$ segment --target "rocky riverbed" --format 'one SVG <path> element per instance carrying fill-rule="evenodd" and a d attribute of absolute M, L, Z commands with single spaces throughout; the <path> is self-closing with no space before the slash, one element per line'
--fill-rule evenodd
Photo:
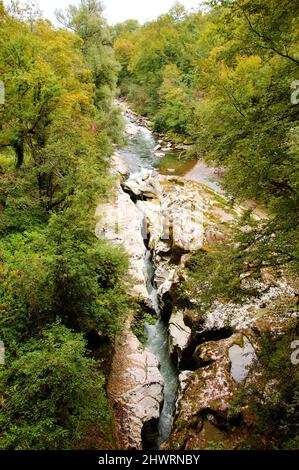
<path fill-rule="evenodd" d="M 259 367 L 251 367 L 258 363 L 261 332 L 276 337 L 295 327 L 296 316 L 291 306 L 296 300 L 296 289 L 285 282 L 274 279 L 266 273 L 258 288 L 261 294 L 244 305 L 218 303 L 199 316 L 196 309 L 197 299 L 190 299 L 190 306 L 176 305 L 175 289 L 186 276 L 186 264 L 192 255 L 201 250 L 208 250 L 214 242 L 225 240 L 229 225 L 237 223 L 241 208 L 232 208 L 213 189 L 189 176 L 159 174 L 152 163 L 157 156 L 157 143 L 150 132 L 133 119 L 131 114 L 126 130 L 127 134 L 133 141 L 144 131 L 144 145 L 149 153 L 147 158 L 139 156 L 127 149 L 117 153 L 112 160 L 112 170 L 115 177 L 116 190 L 114 199 L 98 208 L 97 236 L 106 239 L 119 246 L 124 246 L 130 257 L 131 294 L 148 308 L 157 313 L 157 307 L 165 326 L 164 340 L 168 341 L 168 354 L 177 370 L 178 378 L 177 394 L 173 386 L 171 399 L 174 404 L 174 424 L 164 437 L 163 449 L 201 449 L 206 447 L 210 441 L 224 443 L 229 448 L 233 448 L 248 431 L 252 417 L 246 409 L 239 410 L 237 419 L 230 419 L 232 401 L 241 385 L 248 381 L 254 381 L 256 373 L 263 374 Z M 120 449 L 141 449 L 148 440 L 148 435 L 159 433 L 168 375 L 164 373 L 158 357 L 141 344 L 131 330 L 129 320 L 122 337 L 117 340 L 108 389 L 115 416 L 117 442 Z M 149 276 L 145 261 L 149 251 L 153 268 L 153 278 L 151 282 L 155 289 L 155 296 L 150 295 L 147 286 Z M 266 394 L 270 386 L 266 384 L 260 394 Z M 159 359 L 165 361 L 165 354 Z"/>

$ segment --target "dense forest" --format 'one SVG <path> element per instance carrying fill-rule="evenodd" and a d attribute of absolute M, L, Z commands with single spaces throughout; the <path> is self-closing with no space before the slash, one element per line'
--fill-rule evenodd
<path fill-rule="evenodd" d="M 127 100 L 136 112 L 152 120 L 154 131 L 173 141 L 188 144 L 187 159 L 195 156 L 223 169 L 223 185 L 232 204 L 252 199 L 268 213 L 268 220 L 255 220 L 249 209 L 227 239 L 209 252 L 198 251 L 188 266 L 188 279 L 184 281 L 178 294 L 183 299 L 196 296 L 202 298 L 202 308 L 207 308 L 216 300 L 241 302 L 257 292 L 242 288 L 242 273 L 247 272 L 258 281 L 266 268 L 275 270 L 276 275 L 289 277 L 296 285 L 299 265 L 299 84 L 298 0 L 210 0 L 203 11 L 189 12 L 177 2 L 168 13 L 142 25 L 133 19 L 110 27 L 104 18 L 102 4 L 96 0 L 81 0 L 81 4 L 56 13 L 62 28 L 54 27 L 29 6 L 23 8 L 16 4 L 7 9 L 0 1 L 0 79 L 5 84 L 5 102 L 0 109 L 0 338 L 5 345 L 5 366 L 0 365 L 0 449 L 64 449 L 115 448 L 113 420 L 105 385 L 115 337 L 121 332 L 126 319 L 136 307 L 129 295 L 128 261 L 126 253 L 95 237 L 95 207 L 109 199 L 114 190 L 114 181 L 109 171 L 109 161 L 116 148 L 124 145 L 122 115 L 113 102 L 118 95 Z M 289 353 L 286 338 L 275 344 L 265 343 L 263 361 L 269 364 L 269 377 L 280 381 L 283 400 L 279 408 L 263 407 L 257 433 L 271 427 L 280 431 L 275 446 L 297 449 L 298 369 L 284 367 Z M 97 343 L 100 331 L 100 349 Z"/>
<path fill-rule="evenodd" d="M 101 6 L 96 2 L 84 2 L 77 8 L 71 6 L 64 18 L 67 29 L 54 29 L 49 23 L 31 15 L 29 10 L 6 11 L 0 4 L 0 76 L 5 85 L 5 105 L 0 107 L 0 196 L 1 202 L 0 299 L 1 340 L 5 343 L 6 366 L 1 368 L 1 449 L 62 449 L 80 446 L 88 424 L 94 435 L 112 438 L 111 418 L 105 392 L 101 362 L 95 360 L 87 349 L 87 342 L 93 331 L 100 331 L 103 336 L 111 340 L 119 330 L 125 316 L 127 299 L 124 278 L 127 267 L 126 255 L 95 239 L 93 217 L 97 203 L 108 196 L 112 186 L 107 171 L 114 144 L 120 143 L 122 126 L 120 115 L 112 105 L 119 66 L 115 60 L 108 29 L 103 19 Z"/>

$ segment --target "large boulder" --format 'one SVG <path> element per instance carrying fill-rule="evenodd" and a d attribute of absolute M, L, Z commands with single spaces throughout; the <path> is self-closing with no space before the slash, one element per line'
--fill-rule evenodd
<path fill-rule="evenodd" d="M 123 183 L 123 189 L 134 197 L 145 198 L 155 198 L 159 197 L 161 189 L 159 182 L 158 174 L 151 170 L 145 169 L 137 173 L 132 173 L 128 179 Z"/>
<path fill-rule="evenodd" d="M 111 173 L 123 177 L 123 178 L 128 177 L 129 173 L 128 166 L 123 159 L 118 153 L 115 153 L 111 158 Z"/>
<path fill-rule="evenodd" d="M 193 372 L 188 371 L 180 375 L 180 391 L 173 431 L 170 437 L 163 446 L 163 449 L 171 450 L 200 449 L 204 448 L 207 443 L 205 437 L 207 433 L 208 421 L 212 424 L 216 436 L 218 431 L 225 429 L 232 398 L 233 398 L 238 388 L 238 383 L 234 378 L 232 372 L 232 365 L 230 355 L 231 348 L 235 345 L 245 346 L 245 338 L 241 333 L 232 335 L 229 339 L 204 343 L 196 349 L 195 356 L 201 367 L 197 370 Z"/>
<path fill-rule="evenodd" d="M 142 215 L 144 220 L 144 238 L 146 238 L 149 249 L 155 254 L 158 246 L 160 251 L 160 242 L 162 245 L 163 241 L 162 242 L 161 238 L 163 230 L 163 219 L 161 211 L 161 205 L 159 199 L 153 199 L 151 200 L 138 200 L 136 204 L 138 209 Z M 170 250 L 169 246 L 166 242 L 161 250 L 166 252 Z"/>
<path fill-rule="evenodd" d="M 175 177 L 168 177 L 163 185 L 163 194 L 161 200 L 161 209 L 164 219 L 164 239 L 168 237 L 173 251 L 186 252 L 198 251 L 202 248 L 204 232 L 203 217 L 203 209 L 202 192 L 200 186 L 191 182 Z M 165 227 L 168 227 L 168 233 L 165 234 Z"/>
<path fill-rule="evenodd" d="M 171 288 L 173 284 L 177 279 L 177 272 L 182 260 L 185 260 L 186 254 L 195 252 L 202 248 L 204 234 L 202 188 L 198 184 L 175 177 L 158 176 L 155 172 L 148 171 L 132 175 L 123 185 L 124 189 L 139 199 L 136 204 L 144 220 L 144 229 L 143 236 L 147 239 L 148 247 L 152 251 L 155 270 L 154 282 L 158 290 L 159 301 L 163 306 L 163 297 Z"/>

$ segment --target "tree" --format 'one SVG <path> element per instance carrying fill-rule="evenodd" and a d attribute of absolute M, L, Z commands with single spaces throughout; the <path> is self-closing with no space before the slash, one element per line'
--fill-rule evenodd
<path fill-rule="evenodd" d="M 25 9 L 20 20 L 10 16 L 0 4 L 0 74 L 5 83 L 6 103 L 0 109 L 0 318 L 1 339 L 6 345 L 6 365 L 0 376 L 1 385 L 0 447 L 4 449 L 62 449 L 86 446 L 89 426 L 105 447 L 111 436 L 111 419 L 104 389 L 104 379 L 100 372 L 102 359 L 106 358 L 110 343 L 123 327 L 129 308 L 126 278 L 128 257 L 121 251 L 117 250 L 95 237 L 94 209 L 111 191 L 113 180 L 108 174 L 109 159 L 121 130 L 119 114 L 111 105 L 115 83 L 115 74 L 108 63 L 113 55 L 111 47 L 102 45 L 100 55 L 93 54 L 97 46 L 88 35 L 83 39 L 73 32 L 53 29 L 49 23 L 39 20 L 28 22 L 26 15 L 30 10 Z M 88 337 L 91 332 L 102 342 L 101 358 L 96 362 L 90 359 L 92 353 L 86 351 L 83 336 Z M 106 27 L 97 13 L 83 16 L 82 23 L 76 23 L 82 34 L 100 22 L 103 26 L 96 34 L 106 35 Z M 109 89 L 109 100 L 105 94 L 105 87 Z"/>
<path fill-rule="evenodd" d="M 187 89 L 184 85 L 182 75 L 175 64 L 169 64 L 164 67 L 163 72 L 163 81 L 159 90 L 159 100 L 161 110 L 155 115 L 155 127 L 158 132 L 169 131 L 179 134 L 187 135 L 189 123 L 192 121 L 191 115 L 193 109 Z"/>
<path fill-rule="evenodd" d="M 71 5 L 66 12 L 57 11 L 57 18 L 62 24 L 73 31 L 82 39 L 81 48 L 85 61 L 92 74 L 92 80 L 95 87 L 95 94 L 94 99 L 96 107 L 107 112 L 111 107 L 111 102 L 116 84 L 116 76 L 118 69 L 118 65 L 115 59 L 113 50 L 111 46 L 112 40 L 106 21 L 103 17 L 103 8 L 102 3 L 97 0 L 81 0 L 79 7 Z"/>
<path fill-rule="evenodd" d="M 0 440 L 0 449 L 28 450 L 71 449 L 75 447 L 82 436 L 88 431 L 88 427 L 93 423 L 97 426 L 99 434 L 105 434 L 108 439 L 110 414 L 104 387 L 104 378 L 98 371 L 95 362 L 86 356 L 85 342 L 81 334 L 76 334 L 58 323 L 45 330 L 41 338 L 29 342 L 19 349 L 17 359 L 9 358 L 6 367 L 0 371 L 1 396 L 2 394 L 0 420 L 1 425 Z"/>
<path fill-rule="evenodd" d="M 210 5 L 220 8 L 224 21 L 234 25 L 234 28 L 239 23 L 242 36 L 238 36 L 245 47 L 249 44 L 254 44 L 260 54 L 276 54 L 290 61 L 298 66 L 299 62 L 298 48 L 296 46 L 298 43 L 298 30 L 296 27 L 296 20 L 298 13 L 298 6 L 295 2 L 272 0 L 268 1 L 260 0 L 235 0 L 237 1 L 223 0 L 218 1 L 211 0 Z"/>
<path fill-rule="evenodd" d="M 124 25 L 124 32 L 113 42 L 116 54 L 123 67 L 120 76 L 120 85 L 123 92 L 127 93 L 129 98 L 139 111 L 154 116 L 159 110 L 163 114 L 163 106 L 159 99 L 159 90 L 163 82 L 163 71 L 166 66 L 175 65 L 182 74 L 182 83 L 188 86 L 192 80 L 192 65 L 196 52 L 194 48 L 196 38 L 204 20 L 200 13 L 192 14 L 187 14 L 185 8 L 178 3 L 166 14 L 161 16 L 155 21 L 150 22 L 132 32 L 128 31 Z"/>
<path fill-rule="evenodd" d="M 126 35 L 127 34 L 133 33 L 137 31 L 140 27 L 138 20 L 133 19 L 129 19 L 122 23 L 118 23 L 112 27 L 112 32 L 114 39 L 117 39 Z"/>

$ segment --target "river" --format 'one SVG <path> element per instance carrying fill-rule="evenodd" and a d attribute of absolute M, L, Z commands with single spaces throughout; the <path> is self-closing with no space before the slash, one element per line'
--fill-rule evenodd
<path fill-rule="evenodd" d="M 215 168 L 208 166 L 201 160 L 197 158 L 189 159 L 184 158 L 182 152 L 178 150 L 168 149 L 162 157 L 155 154 L 155 149 L 159 143 L 152 132 L 145 127 L 135 124 L 130 114 L 125 114 L 126 121 L 130 126 L 134 126 L 139 133 L 130 137 L 127 147 L 119 152 L 127 164 L 130 172 L 132 173 L 140 171 L 144 168 L 155 169 L 162 175 L 170 175 L 183 176 L 187 179 L 193 180 L 203 184 L 218 193 L 223 193 L 220 182 L 221 180 L 219 174 Z"/>
<path fill-rule="evenodd" d="M 207 167 L 203 162 L 199 162 L 197 159 L 185 161 L 181 156 L 181 152 L 170 149 L 162 156 L 160 151 L 158 156 L 155 151 L 159 144 L 152 132 L 145 127 L 137 125 L 130 114 L 125 114 L 126 123 L 131 129 L 132 134 L 129 138 L 128 145 L 123 149 L 118 151 L 126 163 L 130 173 L 135 173 L 140 171 L 145 168 L 150 169 L 154 169 L 164 175 L 175 175 L 180 176 L 197 181 L 204 184 L 213 190 L 218 192 L 222 192 L 219 182 L 219 178 L 213 168 Z M 148 251 L 145 260 L 145 267 L 147 274 L 147 286 L 148 296 L 153 309 L 156 313 L 158 319 L 155 325 L 145 324 L 147 339 L 145 348 L 152 353 L 159 359 L 160 365 L 160 371 L 164 381 L 164 401 L 160 416 L 158 428 L 159 434 L 153 446 L 156 450 L 167 439 L 171 432 L 177 394 L 177 385 L 179 372 L 170 359 L 168 341 L 168 326 L 162 318 L 157 296 L 157 287 L 153 284 L 154 270 L 150 251 Z"/>

